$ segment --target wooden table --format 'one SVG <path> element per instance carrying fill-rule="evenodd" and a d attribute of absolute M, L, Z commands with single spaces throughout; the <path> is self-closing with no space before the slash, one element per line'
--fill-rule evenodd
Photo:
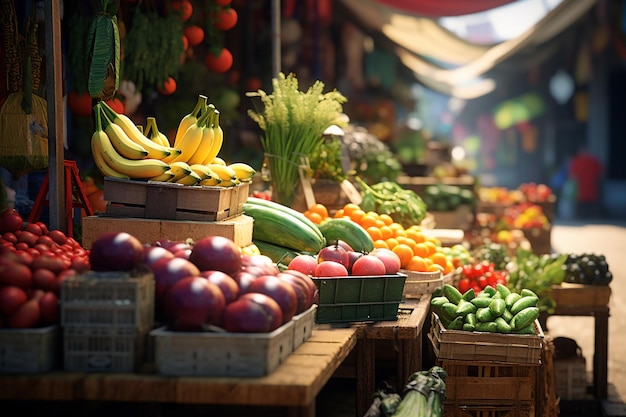
<path fill-rule="evenodd" d="M 609 302 L 611 291 L 610 286 L 596 286 L 564 283 L 559 286 L 553 286 L 552 293 L 557 304 L 556 311 L 551 315 L 566 316 L 592 316 L 594 320 L 594 345 L 593 368 L 593 384 L 590 388 L 591 393 L 598 399 L 607 399 L 608 391 L 608 321 L 610 313 Z M 544 318 L 543 326 L 547 328 L 547 320 L 549 316 Z"/>
<path fill-rule="evenodd" d="M 217 377 L 175 377 L 158 375 L 153 373 L 122 374 L 108 373 L 70 373 L 59 371 L 38 375 L 0 375 L 0 400 L 91 401 L 227 405 L 238 406 L 264 406 L 285 408 L 285 415 L 314 417 L 317 395 L 351 351 L 356 347 L 356 331 L 351 328 L 330 330 L 314 329 L 311 337 L 294 352 L 271 375 L 255 378 Z"/>
<path fill-rule="evenodd" d="M 397 373 L 399 381 L 406 383 L 411 374 L 422 369 L 422 329 L 428 316 L 431 294 L 425 294 L 419 299 L 407 299 L 400 304 L 399 309 L 398 319 L 393 321 L 365 322 L 342 324 L 341 323 L 317 325 L 317 328 L 334 329 L 345 327 L 356 330 L 358 341 L 356 347 L 356 364 L 355 368 L 356 386 L 356 416 L 363 416 L 371 404 L 373 395 L 378 387 L 375 373 L 376 357 L 376 340 L 383 340 L 392 341 L 397 352 Z M 401 390 L 402 386 L 395 389 Z"/>

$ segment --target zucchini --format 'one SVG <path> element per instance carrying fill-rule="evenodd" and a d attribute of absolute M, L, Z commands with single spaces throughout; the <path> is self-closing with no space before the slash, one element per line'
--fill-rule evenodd
<path fill-rule="evenodd" d="M 268 256 L 273 262 L 277 264 L 279 263 L 288 266 L 292 259 L 296 257 L 300 253 L 292 249 L 261 240 L 253 239 L 253 242 L 257 247 L 262 255 Z"/>
<path fill-rule="evenodd" d="M 243 203 L 244 214 L 254 218 L 253 229 L 253 240 L 258 240 L 272 243 L 276 245 L 287 247 L 295 251 L 316 254 L 326 245 L 326 241 L 312 230 L 310 227 L 297 216 L 290 214 L 283 210 L 278 210 L 265 206 L 257 204 Z"/>
<path fill-rule="evenodd" d="M 374 249 L 374 243 L 369 233 L 359 224 L 347 218 L 330 218 L 318 226 L 319 229 L 328 244 L 333 243 L 338 240 L 342 240 L 349 244 L 354 251 L 368 253 Z"/>
<path fill-rule="evenodd" d="M 309 219 L 301 212 L 292 208 L 276 202 L 255 197 L 249 196 L 246 201 L 246 203 L 258 205 L 268 207 L 274 209 L 278 211 L 282 211 L 286 213 L 299 219 L 315 233 L 319 236 L 320 240 L 323 236 L 318 226 Z"/>

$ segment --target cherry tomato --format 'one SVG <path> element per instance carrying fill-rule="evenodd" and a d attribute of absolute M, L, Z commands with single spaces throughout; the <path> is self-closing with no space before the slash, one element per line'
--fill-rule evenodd
<path fill-rule="evenodd" d="M 472 284 L 469 278 L 463 278 L 459 280 L 458 287 L 459 291 L 463 294 L 472 287 Z"/>

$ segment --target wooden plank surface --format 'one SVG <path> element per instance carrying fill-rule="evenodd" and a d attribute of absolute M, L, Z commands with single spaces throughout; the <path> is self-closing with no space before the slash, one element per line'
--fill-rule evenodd
<path fill-rule="evenodd" d="M 84 374 L 80 373 L 69 373 L 60 371 L 40 375 L 38 374 L 22 374 L 18 375 L 8 374 L 0 376 L 0 399 L 7 400 L 29 400 L 33 399 L 42 400 L 49 400 L 72 401 L 81 399 L 83 395 L 83 382 Z"/>

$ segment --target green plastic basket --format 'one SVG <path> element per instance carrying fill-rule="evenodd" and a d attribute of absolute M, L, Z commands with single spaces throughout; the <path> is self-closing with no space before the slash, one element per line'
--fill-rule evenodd
<path fill-rule="evenodd" d="M 375 276 L 357 276 L 313 278 L 319 292 L 319 302 L 316 317 L 316 323 L 329 323 L 363 321 L 396 320 L 400 303 L 402 299 L 406 276 L 400 273 L 395 275 Z"/>

